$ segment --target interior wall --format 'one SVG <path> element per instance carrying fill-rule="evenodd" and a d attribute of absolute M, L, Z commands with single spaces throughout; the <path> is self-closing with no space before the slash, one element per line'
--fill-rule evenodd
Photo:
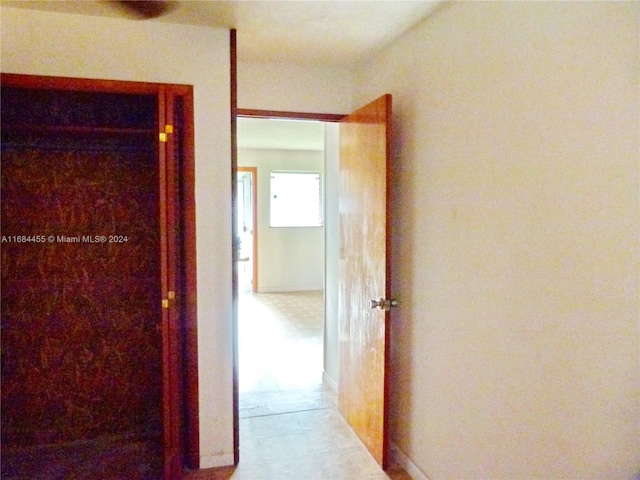
<path fill-rule="evenodd" d="M 325 123 L 325 244 L 325 299 L 324 350 L 323 362 L 324 374 L 324 379 L 329 382 L 334 389 L 338 389 L 339 371 L 338 357 L 339 351 L 338 334 L 339 330 L 338 319 L 339 306 L 338 301 L 339 289 L 338 285 L 339 277 L 339 251 L 340 245 L 339 224 L 339 123 Z"/>
<path fill-rule="evenodd" d="M 353 101 L 359 106 L 384 93 L 393 94 L 395 139 L 392 180 L 392 288 L 401 305 L 392 312 L 392 440 L 429 479 L 472 478 L 512 479 L 517 478 L 636 478 L 640 473 L 640 433 L 638 261 L 639 66 L 638 49 L 640 6 L 638 2 L 450 2 L 356 73 Z"/>
<path fill-rule="evenodd" d="M 272 171 L 320 172 L 324 174 L 324 153 L 319 151 L 280 150 L 276 149 L 247 149 L 243 148 L 238 150 L 238 166 L 249 167 L 257 167 L 257 185 L 258 193 L 257 206 L 258 250 L 258 292 L 269 292 L 322 290 L 324 275 L 324 227 L 271 228 L 269 223 L 270 189 L 270 175 Z"/>
<path fill-rule="evenodd" d="M 232 344 L 231 327 L 231 201 L 230 162 L 230 85 L 229 30 L 161 23 L 44 12 L 4 7 L 0 8 L 1 34 L 1 71 L 12 73 L 186 84 L 194 85 L 195 122 L 196 216 L 200 421 L 201 467 L 233 464 Z"/>
<path fill-rule="evenodd" d="M 351 112 L 352 75 L 349 69 L 306 66 L 283 63 L 258 63 L 238 60 L 238 107 L 242 109 L 252 109 L 315 113 L 345 114 Z"/>

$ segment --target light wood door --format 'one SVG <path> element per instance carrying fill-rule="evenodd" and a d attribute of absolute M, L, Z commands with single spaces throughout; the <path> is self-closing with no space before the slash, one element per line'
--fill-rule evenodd
<path fill-rule="evenodd" d="M 380 465 L 386 466 L 387 437 L 386 432 L 386 386 L 388 347 L 388 311 L 384 308 L 371 308 L 370 300 L 389 299 L 387 220 L 387 172 L 390 144 L 391 95 L 385 95 L 346 117 L 340 124 L 340 166 L 339 177 L 340 201 L 339 346 L 340 375 L 339 382 L 339 406 L 341 413 Z"/>

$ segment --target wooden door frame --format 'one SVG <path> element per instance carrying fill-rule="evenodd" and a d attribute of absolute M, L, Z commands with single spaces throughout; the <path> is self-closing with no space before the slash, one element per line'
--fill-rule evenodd
<path fill-rule="evenodd" d="M 162 331 L 163 338 L 171 338 L 166 348 L 162 348 L 162 365 L 163 459 L 165 466 L 165 480 L 174 480 L 170 477 L 182 476 L 182 470 L 185 459 L 189 467 L 196 469 L 199 459 L 197 356 L 197 316 L 195 210 L 195 176 L 193 90 L 192 86 L 113 80 L 72 78 L 22 74 L 0 73 L 0 85 L 33 89 L 47 89 L 125 94 L 156 95 L 159 99 L 163 91 L 170 90 L 176 95 L 184 98 L 184 128 L 181 159 L 179 167 L 181 200 L 181 210 L 173 214 L 179 216 L 183 227 L 179 240 L 182 253 L 182 266 L 172 265 L 175 273 L 182 276 L 183 292 L 177 316 L 179 322 Z M 171 446 L 165 444 L 168 438 L 178 442 L 177 456 L 167 470 L 166 461 Z M 163 211 L 166 207 L 160 197 L 159 206 Z M 158 104 L 159 118 L 163 115 Z M 183 386 L 182 371 L 185 377 Z"/>
<path fill-rule="evenodd" d="M 257 293 L 258 287 L 258 228 L 258 216 L 257 203 L 258 187 L 257 183 L 258 175 L 258 171 L 257 167 L 247 167 L 237 166 L 237 172 L 243 172 L 250 173 L 252 177 L 251 189 L 252 229 L 252 280 L 252 284 L 251 289 L 252 293 Z"/>

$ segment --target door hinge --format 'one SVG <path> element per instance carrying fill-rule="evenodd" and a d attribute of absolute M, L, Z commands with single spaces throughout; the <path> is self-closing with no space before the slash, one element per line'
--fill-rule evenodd
<path fill-rule="evenodd" d="M 168 135 L 174 133 L 174 129 L 173 125 L 165 125 L 165 127 L 164 132 L 160 132 L 159 134 L 159 138 L 160 142 L 166 143 L 168 140 Z"/>
<path fill-rule="evenodd" d="M 169 300 L 167 299 L 162 299 L 162 308 L 167 309 L 169 308 Z"/>
<path fill-rule="evenodd" d="M 175 300 L 176 296 L 176 295 L 175 291 L 168 291 L 168 299 L 171 300 Z"/>

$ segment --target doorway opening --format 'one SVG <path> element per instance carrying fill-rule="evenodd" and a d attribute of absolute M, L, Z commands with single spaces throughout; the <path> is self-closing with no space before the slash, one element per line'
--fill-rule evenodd
<path fill-rule="evenodd" d="M 235 284 L 238 302 L 236 335 L 238 350 L 236 425 L 237 470 L 257 478 L 335 478 L 410 478 L 401 470 L 385 473 L 380 466 L 385 463 L 372 454 L 342 413 L 344 398 L 337 395 L 337 380 L 342 371 L 342 341 L 338 341 L 339 332 L 338 309 L 341 274 L 341 213 L 338 202 L 344 192 L 337 188 L 343 177 L 340 157 L 342 125 L 335 123 L 343 117 L 337 116 L 323 124 L 325 148 L 320 154 L 322 182 L 322 241 L 319 248 L 312 249 L 310 238 L 296 246 L 265 242 L 265 233 L 281 240 L 294 228 L 274 226 L 270 214 L 274 193 L 269 182 L 274 173 L 281 173 L 276 163 L 282 158 L 299 159 L 304 156 L 294 150 L 260 149 L 246 143 L 242 117 L 237 118 L 237 165 L 239 170 L 256 156 L 263 159 L 257 167 L 257 213 L 260 244 L 257 250 L 259 286 L 256 292 L 241 294 Z M 320 259 L 322 289 L 281 288 L 288 285 L 282 278 L 296 273 L 296 264 L 300 257 L 302 266 L 309 268 Z M 264 133 L 268 125 L 278 128 L 293 117 L 286 113 L 279 119 L 260 124 Z M 284 167 L 287 172 L 301 172 L 301 163 Z M 314 294 L 319 313 L 313 313 Z M 266 269 L 264 258 L 274 266 Z M 267 139 L 273 142 L 275 135 L 270 134 Z M 387 143 L 372 142 L 378 147 Z M 375 129 L 378 134 L 387 129 Z"/>
<path fill-rule="evenodd" d="M 237 213 L 236 218 L 238 274 L 237 280 L 238 284 L 238 291 L 243 293 L 252 292 L 257 292 L 257 219 L 256 215 L 257 193 L 257 167 L 238 167 L 237 171 L 236 204 Z"/>
<path fill-rule="evenodd" d="M 335 387 L 324 373 L 325 329 L 325 230 L 332 215 L 328 210 L 325 140 L 325 129 L 338 126 L 319 121 L 238 117 L 236 193 L 238 323 L 239 469 L 254 472 L 258 475 L 282 477 L 284 464 L 294 458 L 309 460 L 308 437 L 315 433 L 328 450 L 358 447 L 358 443 L 337 412 Z M 309 222 L 299 221 L 303 226 L 277 226 L 284 221 L 271 218 L 272 199 L 278 182 L 292 174 L 313 174 L 321 187 L 318 226 L 308 226 Z M 285 200 L 281 189 L 279 200 Z"/>
<path fill-rule="evenodd" d="M 239 415 L 241 419 L 312 408 L 322 403 L 318 389 L 322 389 L 324 320 L 324 235 L 322 191 L 325 165 L 325 127 L 324 122 L 240 117 L 238 121 L 238 166 L 236 176 L 236 224 L 239 366 Z M 286 223 L 287 208 L 294 212 L 305 202 L 301 195 L 308 194 L 308 188 L 297 192 L 287 181 L 308 175 L 316 182 L 317 203 L 312 221 L 297 218 L 297 223 Z"/>

